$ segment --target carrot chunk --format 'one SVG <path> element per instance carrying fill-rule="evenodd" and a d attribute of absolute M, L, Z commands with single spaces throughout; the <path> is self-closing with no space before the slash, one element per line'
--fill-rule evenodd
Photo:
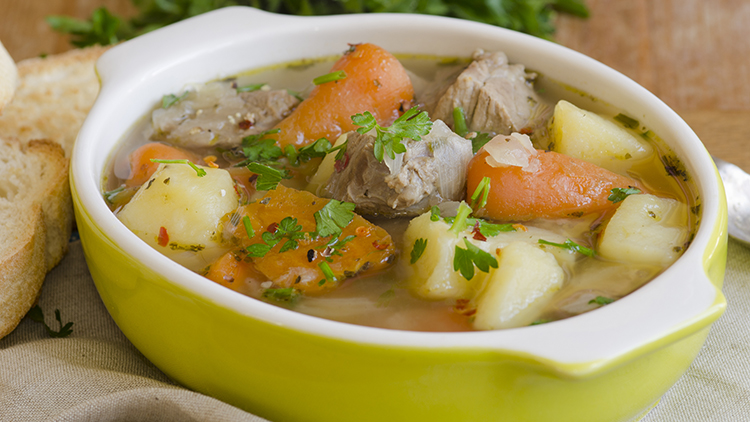
<path fill-rule="evenodd" d="M 332 142 L 343 133 L 356 129 L 351 120 L 352 115 L 369 111 L 381 125 L 389 124 L 399 116 L 399 110 L 403 111 L 403 106 L 413 100 L 413 88 L 409 77 L 402 65 L 394 56 L 385 50 L 372 44 L 359 44 L 354 46 L 332 66 L 331 72 L 342 71 L 346 74 L 345 78 L 321 84 L 315 87 L 308 98 L 299 104 L 291 114 L 277 125 L 281 133 L 268 137 L 276 140 L 282 149 L 289 145 L 293 145 L 298 148 L 309 144 L 324 136 Z"/>
<path fill-rule="evenodd" d="M 253 286 L 252 282 L 264 281 L 265 277 L 257 271 L 252 263 L 244 260 L 242 252 L 234 251 L 230 251 L 223 255 L 210 265 L 205 275 L 203 276 L 223 286 L 243 294 L 250 295 L 253 293 Z"/>
<path fill-rule="evenodd" d="M 326 206 L 330 200 L 317 197 L 309 192 L 301 191 L 279 185 L 275 190 L 271 190 L 260 200 L 240 208 L 239 212 L 245 222 L 237 224 L 233 233 L 243 247 L 250 248 L 267 245 L 266 238 L 285 227 L 284 218 L 297 219 L 293 226 L 297 226 L 300 236 L 294 239 L 297 247 L 286 246 L 291 237 L 285 238 L 268 250 L 264 255 L 251 258 L 255 268 L 278 288 L 293 288 L 309 293 L 331 289 L 347 278 L 372 273 L 383 269 L 390 265 L 396 254 L 394 242 L 386 231 L 355 214 L 350 223 L 343 228 L 339 236 L 315 236 L 309 234 L 318 230 L 315 214 Z"/>
<path fill-rule="evenodd" d="M 158 168 L 159 164 L 151 161 L 151 159 L 186 159 L 195 161 L 195 157 L 189 153 L 174 147 L 158 142 L 152 142 L 143 145 L 131 153 L 129 157 L 130 163 L 130 176 L 125 182 L 128 187 L 140 186 L 148 180 Z"/>
<path fill-rule="evenodd" d="M 632 186 L 645 190 L 635 179 L 620 175 L 585 161 L 562 154 L 539 150 L 537 155 L 540 165 L 538 171 L 525 171 L 516 166 L 506 166 L 492 167 L 486 162 L 487 152 L 482 150 L 469 162 L 467 178 L 467 194 L 470 196 L 484 177 L 490 177 L 490 189 L 486 205 L 482 211 L 487 217 L 498 220 L 528 220 L 540 218 L 576 217 L 595 212 L 604 212 L 618 206 L 608 199 L 612 189 Z"/>

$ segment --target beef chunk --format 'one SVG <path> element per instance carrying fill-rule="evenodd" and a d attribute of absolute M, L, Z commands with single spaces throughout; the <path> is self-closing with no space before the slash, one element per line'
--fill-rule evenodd
<path fill-rule="evenodd" d="M 297 98 L 291 95 L 285 90 L 271 90 L 263 89 L 250 92 L 237 93 L 236 89 L 231 82 L 221 81 L 206 84 L 193 91 L 189 91 L 185 97 L 166 109 L 160 108 L 154 111 L 152 115 L 153 139 L 168 141 L 182 147 L 200 147 L 217 146 L 228 147 L 239 145 L 243 137 L 270 129 L 288 115 L 299 102 Z"/>
<path fill-rule="evenodd" d="M 503 52 L 487 53 L 480 50 L 474 54 L 473 61 L 468 67 L 444 81 L 437 83 L 427 90 L 421 100 L 424 108 L 432 119 L 440 119 L 453 127 L 453 109 L 459 106 L 463 108 L 469 129 L 474 131 L 508 135 L 513 132 L 520 132 L 537 125 L 538 113 L 536 109 L 541 103 L 533 89 L 535 74 L 526 72 L 524 66 L 519 64 L 509 64 L 506 56 Z"/>
<path fill-rule="evenodd" d="M 372 215 L 397 216 L 416 216 L 428 210 L 432 206 L 444 201 L 453 201 L 462 199 L 464 195 L 467 165 L 472 156 L 471 142 L 453 133 L 441 120 L 434 122 L 431 132 L 420 141 L 406 140 L 405 145 L 408 151 L 399 155 L 392 161 L 387 159 L 383 162 L 378 162 L 373 153 L 374 136 L 349 132 L 347 140 L 348 165 L 341 172 L 334 172 L 326 188 L 329 194 L 335 199 L 355 203 L 359 213 Z"/>

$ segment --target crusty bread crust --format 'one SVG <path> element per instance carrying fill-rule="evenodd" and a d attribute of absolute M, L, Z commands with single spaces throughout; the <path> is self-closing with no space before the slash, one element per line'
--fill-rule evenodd
<path fill-rule="evenodd" d="M 108 47 L 96 46 L 41 58 L 31 58 L 17 63 L 19 82 L 13 101 L 6 106 L 0 118 L 0 136 L 17 138 L 26 142 L 35 139 L 49 139 L 61 145 L 69 158 L 77 135 L 77 134 L 99 91 L 99 81 L 95 71 L 95 62 Z"/>
<path fill-rule="evenodd" d="M 16 65 L 0 41 L 0 115 L 6 103 L 10 102 L 16 89 L 18 82 L 18 74 Z"/>
<path fill-rule="evenodd" d="M 0 174 L 4 175 L 0 183 L 0 230 L 3 234 L 3 241 L 0 245 L 0 321 L 0 338 L 12 331 L 35 302 L 47 272 L 59 262 L 66 251 L 72 226 L 71 201 L 68 182 L 68 161 L 61 146 L 48 140 L 35 140 L 26 144 L 16 139 L 0 139 Z"/>

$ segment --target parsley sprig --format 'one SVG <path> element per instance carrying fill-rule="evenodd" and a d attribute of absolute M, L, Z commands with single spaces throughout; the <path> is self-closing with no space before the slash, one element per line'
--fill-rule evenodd
<path fill-rule="evenodd" d="M 594 250 L 578 244 L 570 239 L 566 239 L 563 243 L 556 243 L 544 240 L 545 239 L 538 239 L 538 243 L 544 245 L 548 245 L 565 249 L 580 253 L 586 256 L 592 257 L 596 254 Z"/>
<path fill-rule="evenodd" d="M 352 122 L 359 127 L 356 131 L 363 134 L 375 129 L 376 133 L 376 139 L 373 146 L 373 151 L 377 160 L 382 162 L 386 153 L 393 160 L 396 154 L 406 152 L 406 147 L 402 142 L 406 139 L 411 139 L 416 141 L 420 141 L 422 136 L 429 134 L 432 124 L 427 113 L 414 108 L 412 108 L 396 119 L 390 127 L 384 127 L 379 125 L 374 117 L 369 111 L 351 116 Z"/>
<path fill-rule="evenodd" d="M 28 314 L 29 318 L 36 322 L 43 324 L 49 336 L 53 338 L 63 338 L 69 336 L 72 332 L 73 322 L 69 322 L 63 325 L 61 318 L 61 314 L 59 309 L 55 309 L 55 317 L 59 325 L 59 329 L 57 332 L 47 325 L 44 319 L 44 315 L 42 309 L 37 305 L 29 310 Z"/>
<path fill-rule="evenodd" d="M 464 243 L 467 249 L 463 249 L 456 244 L 453 265 L 455 271 L 459 271 L 465 279 L 470 280 L 475 276 L 475 267 L 481 271 L 486 273 L 490 272 L 490 268 L 498 268 L 498 262 L 496 258 L 489 253 L 477 247 L 464 238 Z"/>
<path fill-rule="evenodd" d="M 248 255 L 252 257 L 263 257 L 275 246 L 285 239 L 286 240 L 278 252 L 284 252 L 297 249 L 299 245 L 298 240 L 302 239 L 306 236 L 302 230 L 302 226 L 298 224 L 298 219 L 290 217 L 284 217 L 278 224 L 273 232 L 266 231 L 261 234 L 262 243 L 256 243 L 247 247 Z"/>

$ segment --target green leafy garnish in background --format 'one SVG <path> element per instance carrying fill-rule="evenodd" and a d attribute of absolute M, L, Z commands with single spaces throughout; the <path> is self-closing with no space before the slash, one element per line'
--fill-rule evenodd
<path fill-rule="evenodd" d="M 29 310 L 28 314 L 29 318 L 36 322 L 43 324 L 49 336 L 55 338 L 63 338 L 69 336 L 72 332 L 73 322 L 69 322 L 63 325 L 59 309 L 55 309 L 55 316 L 60 328 L 56 332 L 45 323 L 43 312 L 40 307 L 37 305 Z"/>
<path fill-rule="evenodd" d="M 557 12 L 585 18 L 590 14 L 583 0 L 419 0 L 197 0 L 131 0 L 138 12 L 129 19 L 114 15 L 103 7 L 95 10 L 87 21 L 66 16 L 49 16 L 45 19 L 54 30 L 72 35 L 71 43 L 79 48 L 96 44 L 107 45 L 131 38 L 164 26 L 219 8 L 238 5 L 250 6 L 276 13 L 298 15 L 327 15 L 353 13 L 411 13 L 457 17 L 507 28 L 544 38 L 550 39 L 555 31 L 554 20 Z"/>

